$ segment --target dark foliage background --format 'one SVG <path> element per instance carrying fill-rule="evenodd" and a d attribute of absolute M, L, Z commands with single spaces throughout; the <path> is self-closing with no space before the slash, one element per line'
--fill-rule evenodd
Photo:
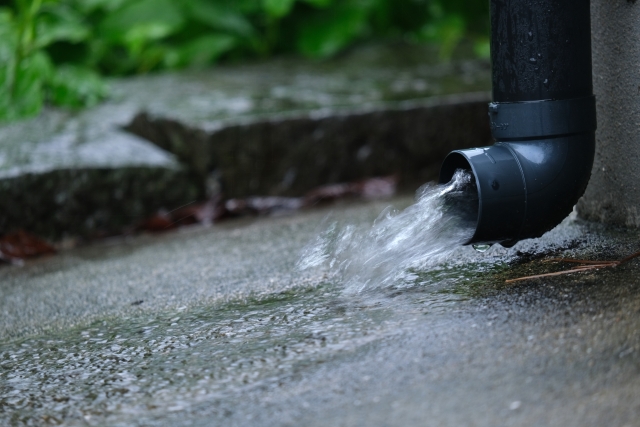
<path fill-rule="evenodd" d="M 316 59 L 330 58 L 355 44 L 375 40 L 403 40 L 410 43 L 429 43 L 437 45 L 441 60 L 448 60 L 462 41 L 469 42 L 478 56 L 488 57 L 488 0 L 12 0 L 0 0 L 0 120 L 11 120 L 37 114 L 45 103 L 77 108 L 96 104 L 109 93 L 102 76 L 120 76 L 170 69 L 206 67 L 221 61 L 237 61 L 283 54 L 294 54 Z"/>

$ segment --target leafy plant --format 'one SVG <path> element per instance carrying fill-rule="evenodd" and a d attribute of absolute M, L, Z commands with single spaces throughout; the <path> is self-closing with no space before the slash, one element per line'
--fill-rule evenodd
<path fill-rule="evenodd" d="M 107 87 L 101 76 L 114 76 L 144 73 L 156 70 L 208 66 L 220 60 L 234 60 L 292 53 L 320 59 L 332 56 L 357 42 L 370 39 L 401 38 L 421 43 L 433 43 L 439 46 L 441 59 L 448 60 L 463 39 L 473 40 L 479 55 L 488 56 L 488 2 L 484 0 L 16 0 L 12 1 L 0 0 L 0 120 L 12 120 L 38 113 L 46 102 L 76 109 L 95 104 L 107 95 Z"/>
<path fill-rule="evenodd" d="M 52 1 L 40 0 L 16 0 L 14 9 L 0 7 L 0 88 L 0 119 L 9 120 L 36 114 L 40 111 L 47 98 L 60 105 L 73 106 L 83 106 L 98 102 L 106 93 L 106 86 L 96 73 L 87 68 L 79 66 L 56 67 L 47 53 L 46 48 L 57 42 L 80 43 L 86 41 L 91 33 L 82 22 L 81 16 L 73 9 Z"/>

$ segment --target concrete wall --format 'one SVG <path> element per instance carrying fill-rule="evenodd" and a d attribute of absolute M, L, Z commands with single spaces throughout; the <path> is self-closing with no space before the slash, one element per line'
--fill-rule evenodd
<path fill-rule="evenodd" d="M 599 128 L 597 132 L 597 148 L 595 162 L 590 183 L 585 195 L 578 204 L 579 215 L 587 219 L 640 228 L 640 0 L 592 0 L 592 34 L 593 44 L 594 90 L 598 100 L 597 107 Z"/>

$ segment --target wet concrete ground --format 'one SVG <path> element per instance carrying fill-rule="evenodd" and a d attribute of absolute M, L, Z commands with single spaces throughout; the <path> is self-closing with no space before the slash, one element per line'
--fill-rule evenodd
<path fill-rule="evenodd" d="M 52 258 L 0 270 L 0 425 L 98 425 L 121 426 L 223 425 L 278 426 L 317 425 L 350 426 L 498 425 L 640 426 L 640 261 L 609 270 L 506 284 L 504 279 L 565 268 L 543 261 L 554 256 L 617 259 L 640 249 L 639 231 L 611 229 L 571 219 L 540 240 L 524 242 L 509 250 L 495 247 L 483 254 L 462 247 L 447 266 L 419 274 L 415 283 L 402 289 L 383 289 L 355 295 L 344 292 L 339 279 L 323 269 L 301 272 L 294 268 L 302 247 L 321 231 L 328 209 L 296 216 L 230 223 L 212 228 L 135 239 L 70 251 Z M 388 202 L 334 207 L 333 218 L 369 224 Z M 391 201 L 397 206 L 409 204 L 408 198 Z"/>

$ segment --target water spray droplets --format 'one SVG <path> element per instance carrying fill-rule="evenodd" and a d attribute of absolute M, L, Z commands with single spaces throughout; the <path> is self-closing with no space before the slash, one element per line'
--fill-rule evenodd
<path fill-rule="evenodd" d="M 347 290 L 358 292 L 368 289 L 393 286 L 403 286 L 413 283 L 420 272 L 446 262 L 453 253 L 474 235 L 478 212 L 478 197 L 475 179 L 469 171 L 458 170 L 448 184 L 442 185 L 428 184 L 419 189 L 416 203 L 403 211 L 386 208 L 372 226 L 358 228 L 352 225 L 342 226 L 333 224 L 306 248 L 298 264 L 301 269 L 326 265 L 333 275 L 345 283 Z"/>
<path fill-rule="evenodd" d="M 478 252 L 483 253 L 487 251 L 491 248 L 491 245 L 481 244 L 476 244 L 472 245 L 475 251 L 476 250 Z"/>

